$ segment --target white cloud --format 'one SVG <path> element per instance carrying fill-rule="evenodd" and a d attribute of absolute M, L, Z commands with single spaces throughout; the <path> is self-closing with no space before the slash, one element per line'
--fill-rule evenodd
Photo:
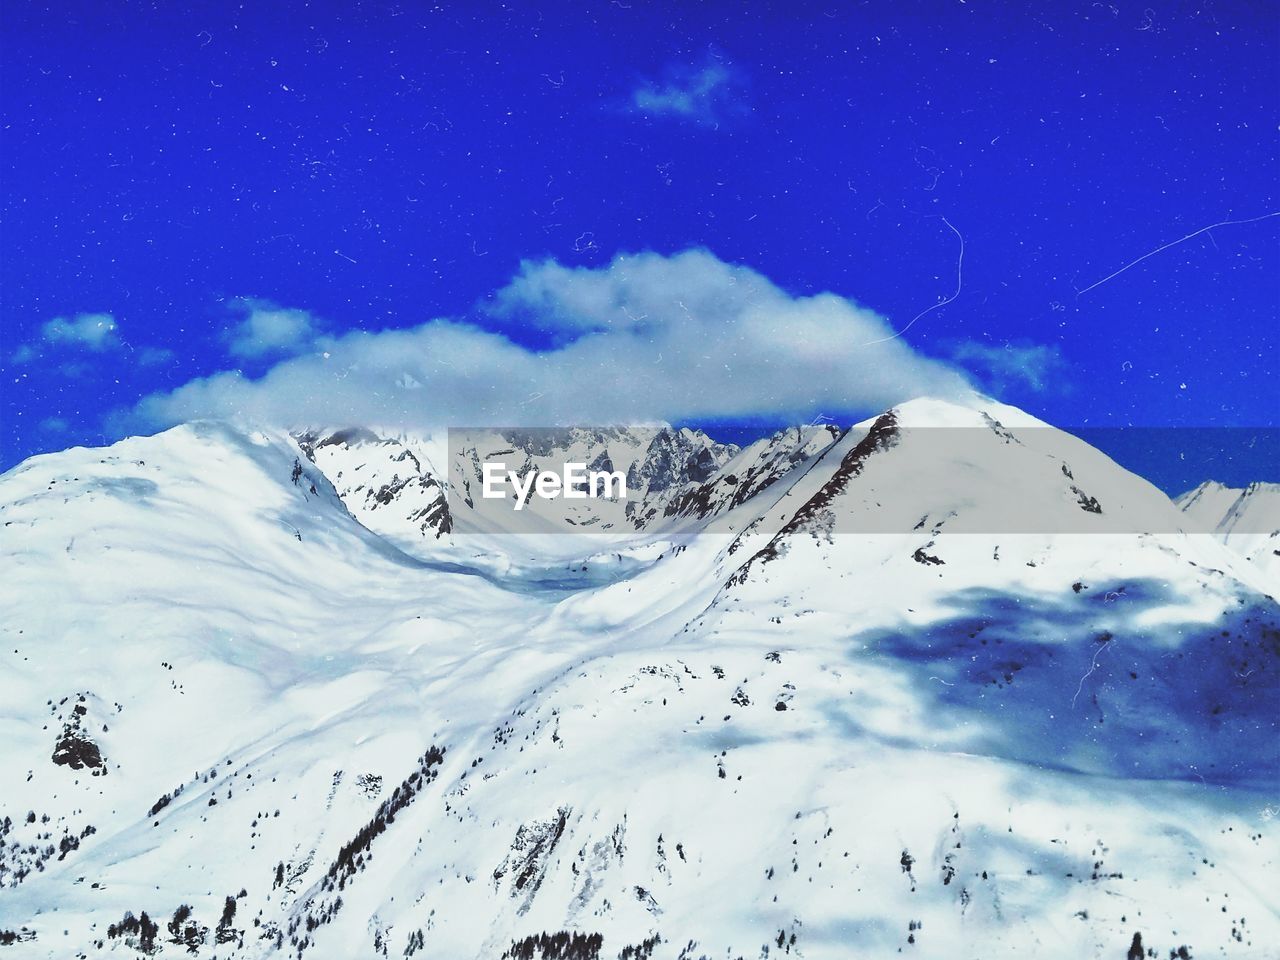
<path fill-rule="evenodd" d="M 271 356 L 282 356 L 299 352 L 309 347 L 319 332 L 316 322 L 307 311 L 282 308 L 268 302 L 254 299 L 245 299 L 237 302 L 238 307 L 246 312 L 245 318 L 224 333 L 228 351 L 233 356 L 245 359 L 256 359 Z"/>
<path fill-rule="evenodd" d="M 566 268 L 554 262 L 525 263 L 514 280 L 481 309 L 495 323 L 533 322 L 550 335 L 548 347 L 524 348 L 504 335 L 456 320 L 437 319 L 413 328 L 320 337 L 309 353 L 282 360 L 256 380 L 230 370 L 148 397 L 117 427 L 159 426 L 201 417 L 245 418 L 285 426 L 366 424 L 411 427 L 448 425 L 606 423 L 763 415 L 799 418 L 873 411 L 920 394 L 949 395 L 969 388 L 959 369 L 916 353 L 881 317 L 831 292 L 795 298 L 749 268 L 727 264 L 706 251 L 692 250 L 668 257 L 652 253 L 619 257 L 600 269 Z"/>
<path fill-rule="evenodd" d="M 669 116 L 694 120 L 701 123 L 714 124 L 743 109 L 740 77 L 734 68 L 726 62 L 710 59 L 700 68 L 672 68 L 667 71 L 668 79 L 664 82 L 645 81 L 632 92 L 631 103 L 633 108 L 648 115 Z"/>
<path fill-rule="evenodd" d="M 109 313 L 82 313 L 70 319 L 57 317 L 45 323 L 41 329 L 42 336 L 50 344 L 99 352 L 115 348 L 121 345 L 116 322 Z"/>

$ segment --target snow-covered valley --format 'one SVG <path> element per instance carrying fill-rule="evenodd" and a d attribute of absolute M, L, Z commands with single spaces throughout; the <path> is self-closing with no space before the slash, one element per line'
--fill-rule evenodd
<path fill-rule="evenodd" d="M 637 479 L 639 504 L 564 505 L 507 533 L 445 492 L 466 477 L 441 438 L 367 430 L 270 431 L 196 422 L 153 437 L 34 458 L 0 478 L 0 958 L 161 955 L 236 958 L 719 958 L 1274 957 L 1280 948 L 1280 738 L 1280 581 L 1268 550 L 1280 525 L 1275 496 L 1169 498 L 1087 446 L 1007 406 L 918 400 L 854 427 L 787 431 L 741 450 L 684 430 L 640 442 L 625 430 L 567 435 L 553 453 L 608 460 Z M 964 429 L 960 446 L 915 427 Z"/>

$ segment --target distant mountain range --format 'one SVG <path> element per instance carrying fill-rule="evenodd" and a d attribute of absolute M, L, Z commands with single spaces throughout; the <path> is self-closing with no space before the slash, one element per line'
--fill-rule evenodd
<path fill-rule="evenodd" d="M 742 448 L 666 427 L 413 434 L 373 427 L 276 430 L 194 422 L 152 437 L 33 458 L 0 478 L 0 958 L 100 956 L 678 960 L 881 957 L 1273 957 L 1280 935 L 1272 888 L 1280 854 L 1280 487 L 1204 485 L 1174 501 L 1081 441 L 1010 407 L 980 399 L 911 401 L 857 425 L 792 428 Z M 523 472 L 573 460 L 626 474 L 627 498 L 540 501 L 527 512 L 477 496 L 483 464 L 498 459 Z"/>

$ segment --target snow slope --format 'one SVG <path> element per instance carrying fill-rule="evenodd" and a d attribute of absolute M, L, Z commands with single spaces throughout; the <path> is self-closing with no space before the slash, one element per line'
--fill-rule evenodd
<path fill-rule="evenodd" d="M 1247 558 L 1254 567 L 1273 582 L 1280 581 L 1280 484 L 1259 482 L 1242 489 L 1227 487 L 1213 481 L 1209 481 L 1177 498 L 1175 502 L 1199 527 L 1212 531 L 1228 547 Z"/>
<path fill-rule="evenodd" d="M 1183 516 L 1162 494 L 1079 442 L 999 404 L 916 401 L 848 430 L 780 437 L 716 455 L 714 469 L 667 484 L 650 499 L 682 524 L 595 536 L 531 537 L 443 530 L 434 479 L 446 472 L 443 445 L 380 431 L 302 436 L 197 423 L 109 447 L 35 458 L 0 478 L 0 760 L 0 958 L 96 956 L 752 958 L 1126 956 L 1135 942 L 1159 955 L 1273 957 L 1280 921 L 1268 879 L 1277 872 L 1277 679 L 1280 627 L 1274 580 L 1215 539 L 1178 532 Z"/>

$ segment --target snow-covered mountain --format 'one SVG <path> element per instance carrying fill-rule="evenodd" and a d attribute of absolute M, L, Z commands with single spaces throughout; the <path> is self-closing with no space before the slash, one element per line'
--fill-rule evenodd
<path fill-rule="evenodd" d="M 1213 481 L 1209 481 L 1177 498 L 1175 502 L 1199 527 L 1210 530 L 1230 548 L 1245 557 L 1273 582 L 1280 581 L 1280 484 L 1259 482 L 1251 484 L 1245 488 L 1231 488 Z"/>
<path fill-rule="evenodd" d="M 1276 875 L 1280 616 L 1275 572 L 1201 530 L 1202 519 L 1084 444 L 1005 405 L 918 400 L 846 429 L 795 429 L 737 450 L 690 431 L 620 429 L 491 437 L 451 452 L 444 438 L 349 428 L 290 433 L 199 423 L 101 448 L 34 458 L 0 478 L 0 761 L 0 958 L 95 956 L 533 958 L 702 958 L 1274 956 L 1280 921 L 1267 877 Z M 453 485 L 498 451 L 525 464 L 604 457 L 637 480 L 634 500 L 557 503 L 517 536 L 494 527 Z"/>

